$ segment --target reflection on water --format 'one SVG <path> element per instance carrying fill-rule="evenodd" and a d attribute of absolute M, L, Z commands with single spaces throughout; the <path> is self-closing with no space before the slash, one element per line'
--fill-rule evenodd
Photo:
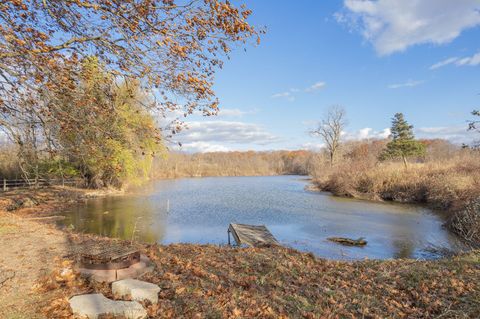
<path fill-rule="evenodd" d="M 67 225 L 73 225 L 77 230 L 117 238 L 141 240 L 147 242 L 154 242 L 162 238 L 165 231 L 165 227 L 166 213 L 161 211 L 155 212 L 154 203 L 142 197 L 129 197 L 125 198 L 115 197 L 102 198 L 102 199 L 89 200 L 83 205 L 78 206 L 67 213 Z M 149 227 L 153 224 L 154 219 L 158 221 L 156 228 Z"/>
<path fill-rule="evenodd" d="M 453 250 L 462 247 L 457 239 L 442 227 L 443 219 L 424 208 L 410 205 L 379 203 L 337 198 L 324 194 L 305 191 L 306 181 L 297 176 L 276 176 L 272 177 L 234 177 L 164 180 L 153 183 L 128 196 L 91 199 L 66 213 L 67 218 L 62 223 L 75 226 L 76 230 L 125 239 L 135 239 L 147 242 L 171 243 L 180 242 L 226 244 L 228 224 L 232 222 L 252 224 L 265 224 L 281 243 L 301 250 L 314 252 L 318 256 L 340 259 L 379 258 L 435 257 L 429 248 L 437 247 Z M 325 240 L 331 236 L 340 236 L 353 238 L 364 237 L 369 241 L 366 247 L 345 247 Z"/>

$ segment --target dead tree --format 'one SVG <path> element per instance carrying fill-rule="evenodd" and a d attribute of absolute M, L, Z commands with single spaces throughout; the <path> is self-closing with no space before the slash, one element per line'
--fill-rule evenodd
<path fill-rule="evenodd" d="M 338 106 L 334 106 L 329 109 L 324 117 L 318 125 L 317 129 L 310 131 L 312 135 L 321 137 L 323 141 L 330 160 L 330 165 L 333 165 L 336 155 L 340 146 L 341 140 L 342 131 L 346 125 L 346 115 L 345 111 L 342 107 Z"/>

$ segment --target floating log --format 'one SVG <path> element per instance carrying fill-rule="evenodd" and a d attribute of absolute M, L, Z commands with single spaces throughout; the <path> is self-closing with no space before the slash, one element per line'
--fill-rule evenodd
<path fill-rule="evenodd" d="M 263 225 L 257 225 L 235 224 L 230 224 L 228 229 L 228 233 L 229 245 L 230 243 L 230 234 L 231 232 L 236 242 L 239 246 L 243 244 L 253 247 L 269 246 L 274 245 L 278 245 L 278 242 L 267 228 Z"/>
<path fill-rule="evenodd" d="M 353 239 L 341 237 L 329 237 L 328 240 L 334 242 L 344 245 L 351 246 L 365 246 L 368 242 L 362 237 L 361 237 L 357 239 Z"/>

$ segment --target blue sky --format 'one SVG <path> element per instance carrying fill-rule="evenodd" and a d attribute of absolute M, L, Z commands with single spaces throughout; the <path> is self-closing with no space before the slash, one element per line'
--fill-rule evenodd
<path fill-rule="evenodd" d="M 317 148 L 322 142 L 308 133 L 331 105 L 342 105 L 347 112 L 348 124 L 343 138 L 352 140 L 387 136 L 391 118 L 395 112 L 403 112 L 410 123 L 414 125 L 417 136 L 429 138 L 446 138 L 456 143 L 471 141 L 473 135 L 466 132 L 466 122 L 472 110 L 480 106 L 480 44 L 480 0 L 387 0 L 365 1 L 361 0 L 329 1 L 243 1 L 253 12 L 251 23 L 267 28 L 260 45 L 248 45 L 246 53 L 241 47 L 234 51 L 216 76 L 215 89 L 221 102 L 220 116 L 204 118 L 196 116 L 187 119 L 188 129 L 177 138 L 183 143 L 183 151 L 263 150 Z"/>

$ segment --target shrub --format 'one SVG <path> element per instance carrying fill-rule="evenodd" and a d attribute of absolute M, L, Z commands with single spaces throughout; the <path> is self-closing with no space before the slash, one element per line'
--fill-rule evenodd
<path fill-rule="evenodd" d="M 451 229 L 462 236 L 466 240 L 474 246 L 480 247 L 480 197 L 474 200 L 473 200 L 466 205 L 465 208 L 459 211 L 451 218 L 447 224 L 449 227 Z"/>

